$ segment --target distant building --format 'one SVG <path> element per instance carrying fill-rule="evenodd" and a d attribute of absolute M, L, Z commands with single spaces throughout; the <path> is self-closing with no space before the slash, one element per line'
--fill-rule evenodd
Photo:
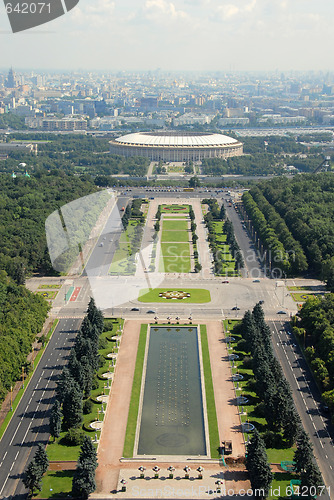
<path fill-rule="evenodd" d="M 0 153 L 1 155 L 8 154 L 14 152 L 37 154 L 38 150 L 38 148 L 37 144 L 28 143 L 10 142 L 8 143 L 0 143 Z"/>
<path fill-rule="evenodd" d="M 161 131 L 159 132 L 144 132 L 129 134 L 110 141 L 110 152 L 116 154 L 128 157 L 131 156 L 141 156 L 150 158 L 151 160 L 174 161 L 180 162 L 189 161 L 198 161 L 204 158 L 225 158 L 235 156 L 243 155 L 243 144 L 235 139 L 221 134 L 213 133 L 195 133 L 193 132 Z"/>
<path fill-rule="evenodd" d="M 87 130 L 87 121 L 83 118 L 66 117 L 61 119 L 55 118 L 27 118 L 25 122 L 28 127 L 31 128 L 40 129 L 46 131 L 74 131 Z"/>
<path fill-rule="evenodd" d="M 8 73 L 8 76 L 5 82 L 5 87 L 8 88 L 12 89 L 17 87 L 16 77 L 14 72 L 12 68 L 11 67 Z"/>

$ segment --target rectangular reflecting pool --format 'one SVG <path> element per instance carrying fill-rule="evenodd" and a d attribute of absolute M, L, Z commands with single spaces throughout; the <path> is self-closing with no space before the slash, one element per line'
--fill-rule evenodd
<path fill-rule="evenodd" d="M 184 327 L 180 326 L 160 327 L 152 325 L 150 329 L 149 340 L 145 371 L 145 363 L 143 376 L 145 380 L 141 411 L 139 411 L 137 430 L 137 446 L 136 455 L 206 455 L 207 451 L 204 420 L 201 374 L 198 331 L 196 326 Z"/>

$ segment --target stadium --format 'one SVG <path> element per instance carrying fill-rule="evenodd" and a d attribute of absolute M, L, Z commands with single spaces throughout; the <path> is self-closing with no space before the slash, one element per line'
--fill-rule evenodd
<path fill-rule="evenodd" d="M 147 157 L 153 161 L 181 162 L 194 161 L 200 161 L 205 158 L 226 158 L 243 154 L 243 147 L 242 143 L 228 136 L 217 133 L 198 133 L 192 132 L 160 131 L 152 132 L 141 132 L 128 134 L 110 141 L 110 152 L 116 154 L 128 157 L 131 156 L 138 156 Z"/>

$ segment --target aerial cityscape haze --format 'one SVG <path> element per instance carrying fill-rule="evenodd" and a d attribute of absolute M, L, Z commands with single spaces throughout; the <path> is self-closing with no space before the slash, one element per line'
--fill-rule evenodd
<path fill-rule="evenodd" d="M 245 497 L 273 500 L 334 498 L 334 69 L 329 50 L 333 44 L 333 4 L 327 0 L 65 0 L 47 2 L 4 0 L 0 7 L 1 66 L 0 71 L 0 500 L 53 499 L 240 499 Z"/>

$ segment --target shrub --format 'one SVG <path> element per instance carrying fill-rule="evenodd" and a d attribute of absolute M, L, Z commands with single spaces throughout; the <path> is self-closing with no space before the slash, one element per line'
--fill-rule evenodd
<path fill-rule="evenodd" d="M 64 437 L 64 441 L 67 445 L 72 446 L 78 446 L 82 444 L 85 436 L 84 430 L 75 428 L 70 428 Z"/>
<path fill-rule="evenodd" d="M 92 390 L 95 390 L 99 388 L 99 382 L 97 377 L 95 376 L 92 381 Z"/>
<path fill-rule="evenodd" d="M 93 403 L 89 397 L 88 399 L 84 401 L 83 406 L 83 414 L 86 415 L 92 413 Z"/>
<path fill-rule="evenodd" d="M 108 342 L 106 338 L 104 337 L 99 337 L 99 344 L 98 348 L 100 349 L 104 349 L 107 348 L 108 344 Z"/>

